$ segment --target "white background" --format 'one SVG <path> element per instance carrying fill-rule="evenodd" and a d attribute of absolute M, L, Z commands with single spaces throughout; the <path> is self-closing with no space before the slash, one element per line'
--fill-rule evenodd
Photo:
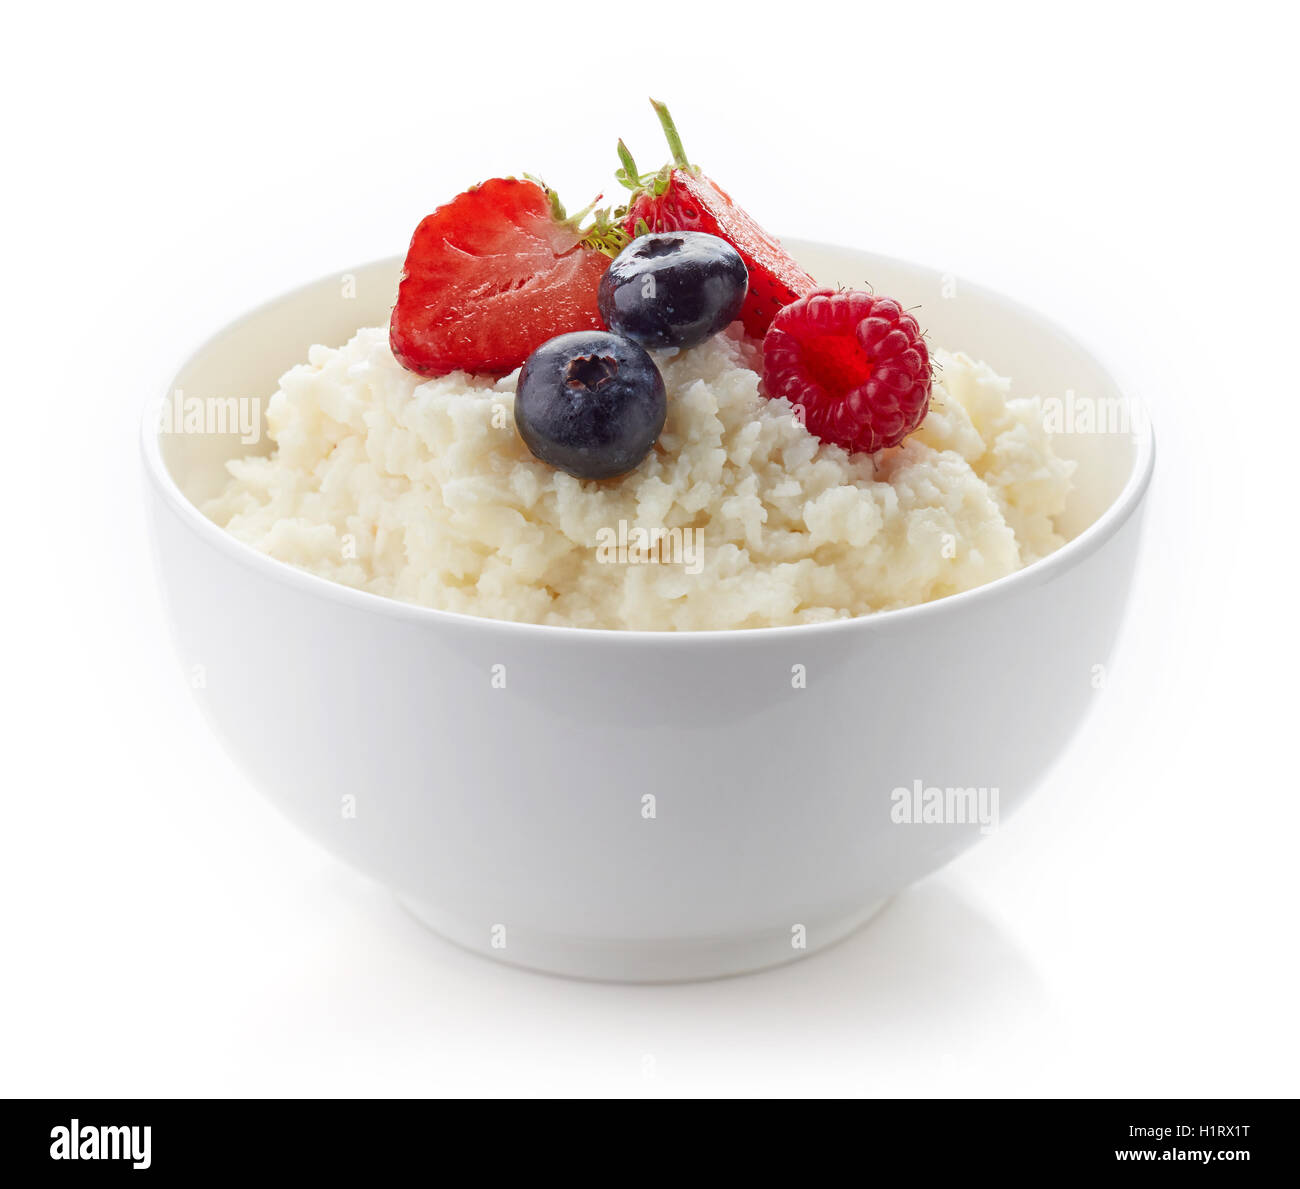
<path fill-rule="evenodd" d="M 1277 24 L 1283 6 L 1236 4 L 1222 24 L 1193 14 L 1200 6 L 938 4 L 606 7 L 390 5 L 353 4 L 25 7 L 7 14 L 4 50 L 3 388 L 4 790 L 0 837 L 0 1092 L 8 1094 L 882 1094 L 1233 1095 L 1298 1093 L 1296 674 L 1297 284 L 1294 32 Z M 771 229 L 913 258 L 1006 291 L 1062 320 L 1118 364 L 1153 408 L 1160 450 L 1138 586 L 1111 680 L 1084 732 L 1030 805 L 988 842 L 902 897 L 865 932 L 794 968 L 722 983 L 653 989 L 576 984 L 499 967 L 445 945 L 279 820 L 226 759 L 198 716 L 161 623 L 144 528 L 135 434 L 139 409 L 198 340 L 243 309 L 303 280 L 403 249 L 418 218 L 468 184 L 498 173 L 542 172 L 577 207 L 610 182 L 620 133 L 648 167 L 660 157 L 648 93 L 670 100 L 692 156 Z"/>

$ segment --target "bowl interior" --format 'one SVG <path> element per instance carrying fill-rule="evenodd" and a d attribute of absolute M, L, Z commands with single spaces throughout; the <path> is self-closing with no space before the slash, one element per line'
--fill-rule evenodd
<path fill-rule="evenodd" d="M 1145 424 L 1140 406 L 1121 392 L 1115 380 L 1087 351 L 1047 319 L 1002 296 L 918 265 L 854 250 L 788 240 L 786 245 L 823 284 L 870 287 L 913 308 L 932 343 L 987 361 L 997 372 L 1012 377 L 1014 395 L 1038 395 L 1059 402 L 1064 416 L 1087 406 L 1095 411 L 1092 429 L 1084 416 L 1066 422 L 1070 431 L 1057 436 L 1057 451 L 1079 463 L 1074 490 L 1059 528 L 1068 538 L 1078 535 L 1115 502 L 1134 469 Z M 389 316 L 402 261 L 395 257 L 320 279 L 263 305 L 214 335 L 181 367 L 166 396 L 181 392 L 185 401 L 236 398 L 269 399 L 284 372 L 304 359 L 312 344 L 341 345 L 360 327 L 385 324 Z M 215 495 L 225 481 L 225 463 L 232 458 L 271 449 L 268 439 L 249 447 L 236 433 L 162 433 L 159 444 L 163 465 L 186 498 L 198 505 Z"/>

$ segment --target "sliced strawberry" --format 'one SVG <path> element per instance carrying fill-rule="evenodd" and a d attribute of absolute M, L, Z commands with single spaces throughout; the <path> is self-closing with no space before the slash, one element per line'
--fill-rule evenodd
<path fill-rule="evenodd" d="M 648 231 L 695 230 L 719 236 L 732 244 L 741 256 L 749 272 L 749 292 L 740 315 L 749 335 L 762 337 L 779 309 L 816 289 L 816 280 L 804 269 L 718 185 L 687 161 L 679 136 L 664 104 L 651 100 L 665 132 L 675 162 L 653 175 L 637 176 L 635 164 L 622 141 L 618 147 L 623 167 L 618 174 L 619 180 L 634 191 L 620 226 L 629 237 Z"/>
<path fill-rule="evenodd" d="M 577 219 L 567 220 L 553 193 L 532 181 L 496 177 L 464 192 L 423 219 L 412 238 L 389 327 L 393 355 L 409 370 L 432 377 L 458 370 L 499 375 L 515 370 L 540 344 L 562 333 L 604 328 L 597 306 L 597 289 L 610 257 L 585 245 Z"/>

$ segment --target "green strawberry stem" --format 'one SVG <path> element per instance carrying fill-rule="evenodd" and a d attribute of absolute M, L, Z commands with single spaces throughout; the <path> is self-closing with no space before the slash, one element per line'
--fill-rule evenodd
<path fill-rule="evenodd" d="M 549 202 L 552 216 L 557 225 L 570 229 L 585 247 L 598 251 L 613 259 L 632 238 L 612 220 L 608 208 L 596 209 L 603 195 L 599 195 L 584 209 L 570 216 L 556 191 L 537 175 L 525 173 L 524 177 L 538 186 L 544 191 Z M 584 228 L 583 222 L 590 214 L 592 223 Z"/>
<path fill-rule="evenodd" d="M 650 101 L 662 127 L 675 165 L 692 173 L 698 172 L 696 167 L 691 164 L 685 153 L 679 133 L 665 104 L 652 98 Z"/>
<path fill-rule="evenodd" d="M 624 141 L 621 138 L 618 142 L 617 150 L 621 165 L 621 170 L 615 175 L 622 184 L 635 188 L 639 183 L 639 178 L 634 160 Z"/>
<path fill-rule="evenodd" d="M 602 253 L 612 258 L 616 257 L 632 238 L 612 219 L 608 208 L 603 208 L 595 212 L 592 225 L 579 232 L 582 237 L 581 241 L 585 247 Z"/>
<path fill-rule="evenodd" d="M 563 207 L 560 205 L 561 221 L 577 230 L 581 228 L 583 220 L 595 210 L 604 195 L 597 195 L 595 199 L 580 211 L 566 219 L 563 216 Z"/>

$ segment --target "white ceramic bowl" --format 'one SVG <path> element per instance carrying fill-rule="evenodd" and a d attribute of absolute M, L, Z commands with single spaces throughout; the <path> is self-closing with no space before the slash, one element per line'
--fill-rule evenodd
<path fill-rule="evenodd" d="M 437 932 L 485 955 L 552 972 L 605 979 L 665 981 L 739 973 L 805 956 L 845 935 L 902 887 L 934 870 L 981 836 L 979 823 L 899 824 L 891 816 L 896 788 L 997 788 L 1002 820 L 1024 799 L 1079 725 L 1095 693 L 1096 666 L 1107 664 L 1130 587 L 1154 445 L 1142 410 L 1091 355 L 1046 319 L 1004 298 L 910 264 L 850 250 L 797 243 L 789 246 L 824 283 L 863 284 L 916 306 L 933 342 L 983 357 L 1027 394 L 1121 402 L 1135 431 L 1064 434 L 1058 447 L 1080 462 L 1062 550 L 1014 576 L 928 605 L 824 625 L 684 634 L 580 630 L 492 621 L 406 605 L 336 585 L 264 557 L 207 521 L 195 507 L 222 483 L 224 460 L 247 450 L 232 436 L 159 432 L 160 401 L 171 397 L 268 396 L 312 343 L 342 344 L 358 326 L 386 323 L 401 261 L 378 261 L 281 296 L 222 330 L 193 354 L 144 415 L 143 450 L 161 581 L 183 664 L 205 678 L 196 692 L 230 755 L 285 814 L 337 856 L 385 885 Z M 791 679 L 794 665 L 806 671 L 806 689 Z"/>

